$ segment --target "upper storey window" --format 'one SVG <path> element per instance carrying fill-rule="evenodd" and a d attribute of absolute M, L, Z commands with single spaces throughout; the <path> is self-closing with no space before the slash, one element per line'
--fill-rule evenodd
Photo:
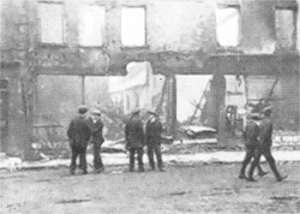
<path fill-rule="evenodd" d="M 239 6 L 219 6 L 217 7 L 216 16 L 216 26 L 217 42 L 218 42 L 220 46 L 227 47 L 234 47 L 238 46 L 240 37 L 240 13 Z"/>
<path fill-rule="evenodd" d="M 65 26 L 63 16 L 63 4 L 61 3 L 54 3 L 50 2 L 52 3 L 39 3 L 41 26 L 41 39 L 42 43 L 59 44 L 63 44 L 65 41 L 65 32 L 64 34 Z"/>
<path fill-rule="evenodd" d="M 122 9 L 121 26 L 121 37 L 122 45 L 126 47 L 138 47 L 145 46 L 146 44 L 146 28 L 145 7 L 123 7 Z"/>
<path fill-rule="evenodd" d="M 296 17 L 295 12 L 296 14 L 296 9 L 292 8 L 276 8 L 275 15 L 276 36 L 277 40 L 277 47 L 280 49 L 288 49 L 293 48 L 295 47 L 296 39 Z"/>
<path fill-rule="evenodd" d="M 103 6 L 91 5 L 85 5 L 80 8 L 79 34 L 79 44 L 83 46 L 102 46 L 103 44 L 104 37 L 104 33 L 105 25 L 104 27 L 105 19 L 105 9 Z"/>

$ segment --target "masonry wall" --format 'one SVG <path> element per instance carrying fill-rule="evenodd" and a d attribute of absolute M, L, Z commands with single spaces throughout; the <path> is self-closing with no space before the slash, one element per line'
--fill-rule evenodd
<path fill-rule="evenodd" d="M 8 106 L 1 105 L 1 108 L 8 108 L 6 109 L 1 109 L 2 113 L 6 112 L 6 115 L 1 115 L 1 142 L 0 151 L 9 153 L 13 153 L 19 151 L 24 148 L 24 141 L 27 135 L 23 107 L 20 90 L 21 90 L 20 85 L 18 79 L 20 70 L 18 64 L 12 65 L 5 65 L 1 64 L 1 74 L 0 76 L 2 80 L 5 79 L 8 81 L 7 96 L 8 102 Z M 3 97 L 1 95 L 1 102 L 5 102 L 5 100 L 2 100 Z M 8 128 L 2 129 L 4 124 Z"/>
<path fill-rule="evenodd" d="M 52 75 L 74 76 L 81 75 L 99 76 L 108 75 L 126 75 L 125 67 L 130 61 L 149 61 L 155 73 L 162 73 L 166 75 L 183 74 L 211 74 L 270 75 L 281 75 L 288 86 L 284 89 L 286 94 L 294 93 L 288 100 L 296 100 L 288 112 L 292 111 L 299 114 L 295 109 L 299 103 L 298 99 L 299 77 L 299 36 L 297 40 L 298 54 L 295 49 L 277 50 L 276 42 L 274 7 L 299 7 L 299 0 L 272 1 L 252 0 L 239 1 L 235 0 L 119 0 L 112 1 L 108 0 L 97 1 L 91 0 L 82 1 L 64 0 L 64 16 L 66 23 L 66 43 L 62 45 L 46 45 L 41 43 L 41 36 L 40 19 L 37 0 L 1 0 L 1 62 L 20 62 L 20 76 L 33 74 L 28 72 L 29 67 L 33 68 L 34 73 L 38 75 L 50 75 L 46 81 L 53 79 Z M 104 45 L 100 47 L 84 48 L 78 44 L 78 31 L 79 9 L 82 5 L 96 2 L 100 5 L 104 5 L 106 10 L 105 19 L 105 32 Z M 121 6 L 146 6 L 146 46 L 137 48 L 128 48 L 122 47 L 121 40 Z M 216 5 L 235 5 L 239 7 L 241 19 L 240 28 L 241 37 L 239 45 L 235 48 L 226 48 L 219 46 L 216 37 Z M 41 90 L 36 90 L 36 97 L 42 96 Z M 299 35 L 299 11 L 298 14 L 297 31 Z M 279 109 L 289 109 L 282 105 Z M 18 111 L 23 111 L 20 105 Z M 50 0 L 56 2 L 60 0 Z M 41 106 L 46 104 L 41 102 Z"/>
<path fill-rule="evenodd" d="M 300 37 L 299 39 L 300 31 L 300 20 L 299 22 L 300 18 L 300 14 L 299 10 L 300 0 L 297 0 L 298 7 L 297 20 L 297 49 L 299 54 L 300 52 Z"/>
<path fill-rule="evenodd" d="M 240 27 L 241 37 L 239 46 L 230 50 L 230 53 L 259 54 L 273 54 L 276 48 L 275 19 L 274 7 L 298 7 L 295 0 L 279 1 L 266 1 L 248 0 L 244 1 L 222 0 L 191 0 L 187 1 L 173 0 L 147 0 L 133 1 L 127 0 L 105 1 L 96 1 L 100 5 L 104 5 L 106 10 L 105 21 L 105 35 L 103 47 L 85 48 L 78 45 L 78 33 L 79 7 L 84 4 L 95 3 L 95 0 L 81 1 L 64 0 L 64 17 L 66 21 L 66 43 L 62 46 L 48 46 L 41 43 L 40 20 L 38 9 L 38 1 L 20 0 L 3 0 L 2 5 L 3 24 L 8 31 L 4 33 L 1 48 L 3 60 L 23 60 L 27 46 L 34 55 L 40 73 L 55 74 L 78 74 L 101 75 L 107 74 L 114 75 L 125 74 L 124 68 L 129 61 L 146 60 L 150 61 L 156 72 L 183 73 L 211 73 L 207 66 L 204 66 L 213 54 L 223 53 L 229 51 L 217 45 L 216 36 L 216 5 L 237 5 L 240 9 L 241 22 Z M 141 48 L 123 48 L 121 42 L 121 6 L 146 6 L 146 46 Z M 284 51 L 293 54 L 294 50 Z M 243 72 L 248 73 L 247 69 Z"/>

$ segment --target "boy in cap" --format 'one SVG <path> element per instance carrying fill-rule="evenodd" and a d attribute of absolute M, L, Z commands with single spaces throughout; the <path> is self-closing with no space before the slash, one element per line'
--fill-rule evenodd
<path fill-rule="evenodd" d="M 273 107 L 269 106 L 263 109 L 263 117 L 262 121 L 260 125 L 259 138 L 260 142 L 259 153 L 258 157 L 255 158 L 251 165 L 249 172 L 249 179 L 253 178 L 252 177 L 253 172 L 255 168 L 259 163 L 261 154 L 263 155 L 269 164 L 269 165 L 275 176 L 277 181 L 280 182 L 288 177 L 286 176 L 281 176 L 276 167 L 275 160 L 272 155 L 271 153 L 272 139 L 272 135 L 273 127 L 272 123 L 270 119 L 272 108 Z"/>
<path fill-rule="evenodd" d="M 126 148 L 129 150 L 130 156 L 129 170 L 132 172 L 134 171 L 135 153 L 137 152 L 138 156 L 138 162 L 139 172 L 143 172 L 144 171 L 143 158 L 144 150 L 143 152 L 144 142 L 144 138 L 143 125 L 139 114 L 139 110 L 135 111 L 134 111 L 130 119 L 125 126 L 125 138 L 127 142 Z"/>
<path fill-rule="evenodd" d="M 79 155 L 80 163 L 80 168 L 82 168 L 83 172 L 83 174 L 87 174 L 87 173 L 86 150 L 88 142 L 90 138 L 90 130 L 86 122 L 86 116 L 85 116 L 88 110 L 86 106 L 82 105 L 77 108 L 78 112 L 79 115 L 72 119 L 69 126 L 67 131 L 67 135 L 69 138 L 70 145 L 72 153 L 71 163 L 70 168 L 70 172 L 72 175 L 75 174 L 76 166 L 76 160 L 78 155 Z"/>
<path fill-rule="evenodd" d="M 163 166 L 161 150 L 161 141 L 162 125 L 158 117 L 154 112 L 148 111 L 149 117 L 145 127 L 146 133 L 145 132 L 146 138 L 147 152 L 149 160 L 149 163 L 153 171 L 154 170 L 155 170 L 154 154 L 153 153 L 155 152 L 156 157 L 159 170 L 164 172 Z"/>
<path fill-rule="evenodd" d="M 96 109 L 95 109 L 91 111 L 91 117 L 88 118 L 87 121 L 89 127 L 91 132 L 91 138 L 90 143 L 92 143 L 94 148 L 94 164 L 95 172 L 98 173 L 102 172 L 104 171 L 104 167 L 101 156 L 100 155 L 101 147 L 104 141 L 104 139 L 102 135 L 103 125 L 103 123 L 101 119 L 101 114 L 100 110 Z"/>
<path fill-rule="evenodd" d="M 255 180 L 251 177 L 252 178 L 247 178 L 245 175 L 245 171 L 247 166 L 250 162 L 252 158 L 258 157 L 259 153 L 259 143 L 258 139 L 259 133 L 259 128 L 258 123 L 260 119 L 259 114 L 257 113 L 250 113 L 252 114 L 248 115 L 249 121 L 248 119 L 247 124 L 245 130 L 245 146 L 246 154 L 244 159 L 242 165 L 239 177 L 241 179 L 246 179 Z M 259 163 L 258 162 L 257 166 L 259 173 L 261 177 L 267 174 L 269 172 L 264 172 Z"/>

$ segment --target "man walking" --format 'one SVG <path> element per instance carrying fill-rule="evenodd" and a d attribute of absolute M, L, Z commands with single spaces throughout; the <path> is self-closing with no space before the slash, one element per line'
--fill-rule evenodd
<path fill-rule="evenodd" d="M 89 127 L 91 132 L 91 136 L 90 143 L 93 144 L 94 150 L 94 163 L 95 173 L 99 173 L 104 171 L 104 167 L 101 156 L 100 155 L 101 147 L 104 141 L 104 139 L 102 135 L 103 125 L 103 123 L 101 119 L 101 114 L 100 110 L 96 109 L 94 109 L 91 113 L 91 117 L 88 118 L 87 121 Z"/>
<path fill-rule="evenodd" d="M 79 156 L 80 162 L 79 167 L 83 169 L 83 174 L 87 174 L 87 173 L 86 150 L 88 142 L 90 138 L 90 130 L 86 122 L 86 113 L 88 110 L 86 106 L 79 106 L 78 109 L 78 114 L 80 114 L 73 119 L 72 119 L 69 126 L 67 131 L 67 135 L 69 139 L 72 155 L 71 161 L 70 170 L 71 175 L 75 174 L 76 166 L 76 161 L 78 154 Z"/>
<path fill-rule="evenodd" d="M 245 130 L 245 146 L 246 154 L 244 159 L 242 165 L 239 177 L 241 179 L 247 179 L 245 175 L 245 171 L 247 166 L 250 162 L 252 158 L 258 157 L 259 153 L 259 143 L 258 139 L 259 133 L 259 129 L 258 122 L 260 118 L 258 113 L 253 113 L 248 116 L 249 120 L 248 119 L 247 124 Z M 264 172 L 259 163 L 258 162 L 257 166 L 259 173 L 261 177 L 267 174 L 268 174 L 268 172 Z M 253 179 L 254 178 L 250 178 L 248 179 Z"/>
<path fill-rule="evenodd" d="M 139 172 L 144 172 L 143 157 L 144 150 L 143 152 L 144 142 L 144 138 L 143 125 L 139 114 L 139 110 L 133 113 L 132 116 L 128 122 L 125 127 L 125 138 L 127 142 L 126 148 L 129 150 L 130 156 L 129 170 L 132 172 L 134 171 L 135 157 L 135 153 L 137 152 L 138 156 L 138 162 Z"/>
<path fill-rule="evenodd" d="M 259 137 L 260 142 L 259 153 L 255 158 L 250 167 L 248 180 L 251 181 L 255 181 L 252 176 L 255 168 L 259 163 L 261 154 L 263 155 L 269 164 L 269 165 L 275 176 L 277 181 L 280 182 L 288 177 L 286 176 L 281 176 L 276 167 L 275 160 L 272 155 L 271 153 L 272 139 L 273 126 L 270 119 L 271 114 L 272 110 L 271 106 L 269 106 L 263 109 L 263 119 L 260 126 Z"/>
<path fill-rule="evenodd" d="M 146 131 L 145 136 L 146 134 L 147 154 L 148 152 L 149 163 L 153 171 L 155 169 L 154 155 L 153 153 L 155 152 L 156 157 L 159 170 L 164 172 L 163 165 L 161 151 L 161 141 L 162 125 L 158 117 L 155 113 L 151 112 L 147 112 L 149 113 L 149 118 L 147 122 L 145 127 Z"/>

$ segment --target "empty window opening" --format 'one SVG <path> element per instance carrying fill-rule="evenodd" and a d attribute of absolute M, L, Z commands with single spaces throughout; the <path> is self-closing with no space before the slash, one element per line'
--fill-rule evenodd
<path fill-rule="evenodd" d="M 276 32 L 277 44 L 278 48 L 291 48 L 295 46 L 295 11 L 294 9 L 284 8 L 276 8 L 275 16 Z"/>
<path fill-rule="evenodd" d="M 145 28 L 145 22 L 146 24 L 145 15 L 145 8 L 143 7 L 124 7 L 122 8 L 121 27 L 121 35 L 122 45 L 125 46 L 134 47 L 145 46 L 146 41 L 145 40 L 146 35 Z"/>
<path fill-rule="evenodd" d="M 103 45 L 104 33 L 105 25 L 104 27 L 105 19 L 105 9 L 103 6 L 93 5 L 85 5 L 80 8 L 79 35 L 79 44 L 83 46 L 101 46 Z"/>
<path fill-rule="evenodd" d="M 239 42 L 240 34 L 240 11 L 238 6 L 219 6 L 218 8 L 217 6 L 216 17 L 216 23 L 217 27 L 216 28 L 217 40 L 220 46 L 227 47 L 234 47 L 238 46 Z"/>
<path fill-rule="evenodd" d="M 57 3 L 39 3 L 40 14 L 41 26 L 41 39 L 42 43 L 45 43 L 60 44 L 64 43 L 64 32 L 65 26 L 64 28 L 63 9 L 63 4 Z"/>

